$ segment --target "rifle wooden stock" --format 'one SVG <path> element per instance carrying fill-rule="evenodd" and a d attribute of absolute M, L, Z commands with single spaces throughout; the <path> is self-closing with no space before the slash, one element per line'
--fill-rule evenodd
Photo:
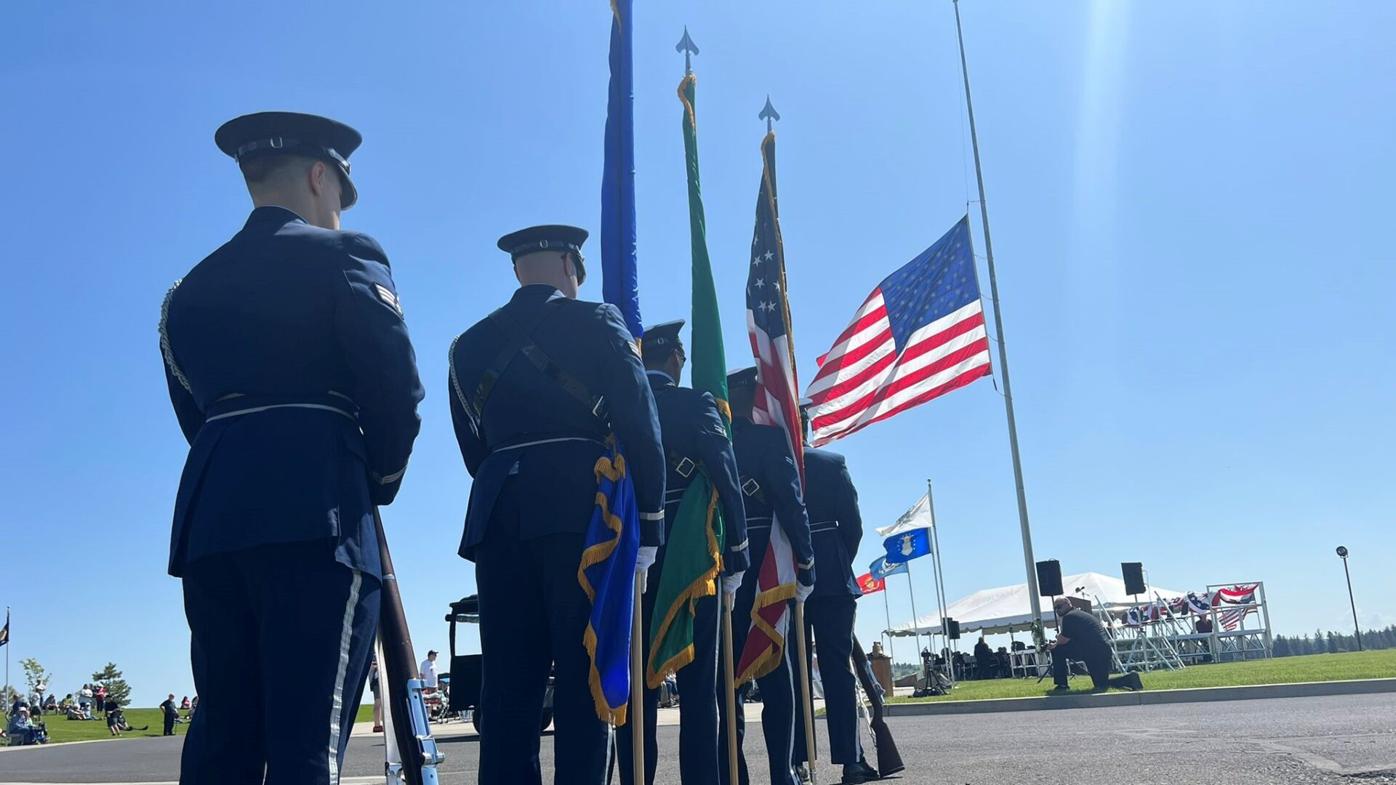
<path fill-rule="evenodd" d="M 397 746 L 402 759 L 402 770 L 408 785 L 423 785 L 423 761 L 421 757 L 421 748 L 414 735 L 407 689 L 408 680 L 416 678 L 415 655 L 380 514 L 375 507 L 374 516 L 383 574 L 379 634 L 383 652 L 383 671 L 388 685 L 388 709 L 391 713 L 393 730 Z"/>
<path fill-rule="evenodd" d="M 882 697 L 872 679 L 870 663 L 868 657 L 855 636 L 853 642 L 851 653 L 854 670 L 864 691 L 868 697 L 872 712 L 871 728 L 874 733 L 879 777 L 885 778 L 895 773 L 903 771 L 905 767 L 884 717 L 884 705 Z"/>

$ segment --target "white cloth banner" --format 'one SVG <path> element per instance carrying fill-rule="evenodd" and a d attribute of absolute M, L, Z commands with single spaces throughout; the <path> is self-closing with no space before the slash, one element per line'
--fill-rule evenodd
<path fill-rule="evenodd" d="M 917 529 L 928 528 L 933 528 L 935 524 L 932 515 L 927 494 L 923 496 L 891 526 L 876 529 L 878 534 L 884 538 Z"/>

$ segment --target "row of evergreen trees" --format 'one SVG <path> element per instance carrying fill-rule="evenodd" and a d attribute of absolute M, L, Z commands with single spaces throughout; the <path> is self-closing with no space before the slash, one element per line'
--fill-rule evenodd
<path fill-rule="evenodd" d="M 1273 640 L 1273 656 L 1277 657 L 1354 651 L 1358 650 L 1356 634 L 1316 630 L 1313 635 L 1292 636 L 1274 635 Z M 1396 648 L 1396 624 L 1382 629 L 1362 631 L 1362 648 L 1370 650 Z"/>

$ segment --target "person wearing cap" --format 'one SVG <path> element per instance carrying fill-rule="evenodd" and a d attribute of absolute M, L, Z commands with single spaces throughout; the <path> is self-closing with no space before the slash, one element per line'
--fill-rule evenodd
<path fill-rule="evenodd" d="M 1059 636 L 1045 648 L 1052 653 L 1052 670 L 1056 693 L 1069 692 L 1069 660 L 1077 660 L 1085 663 L 1095 691 L 1104 691 L 1113 688 L 1135 691 L 1144 689 L 1138 672 L 1129 672 L 1119 677 L 1111 677 L 1113 643 L 1102 622 L 1093 613 L 1074 606 L 1070 598 L 1062 596 L 1055 599 L 1053 604 L 1058 620 Z"/>
<path fill-rule="evenodd" d="M 779 525 L 790 544 L 796 564 L 796 601 L 803 602 L 810 596 L 816 581 L 815 560 L 799 472 L 784 432 L 778 427 L 754 424 L 752 414 L 758 372 L 752 367 L 730 373 L 727 380 L 733 417 L 733 438 L 747 518 L 750 561 L 760 567 L 770 540 L 772 525 Z M 778 664 L 771 672 L 756 680 L 762 699 L 762 729 L 769 761 L 770 781 L 774 785 L 793 785 L 798 781 L 792 765 L 795 712 L 795 686 L 792 668 L 794 640 L 788 637 Z M 758 569 L 747 573 L 735 599 L 734 619 L 748 619 L 757 593 Z M 736 723 L 738 738 L 738 769 L 742 785 L 748 781 L 747 763 L 740 743 L 744 736 L 743 698 L 739 697 Z M 733 652 L 741 652 L 749 630 L 749 624 L 733 624 Z M 727 782 L 728 772 L 726 744 L 720 746 L 719 776 L 723 785 L 738 785 Z M 722 715 L 720 733 L 725 734 L 726 717 Z M 720 705 L 720 713 L 725 716 L 725 705 Z"/>
<path fill-rule="evenodd" d="M 429 650 L 424 660 L 420 662 L 419 671 L 419 677 L 422 681 L 425 688 L 436 689 L 439 685 L 439 678 L 436 663 L 438 652 L 434 650 Z"/>
<path fill-rule="evenodd" d="M 642 359 L 657 407 L 668 468 L 665 487 L 666 544 L 684 495 L 700 472 L 717 492 L 721 507 L 723 527 L 721 592 L 735 595 L 749 564 L 745 515 L 735 455 L 724 420 L 711 393 L 678 386 L 687 357 L 679 332 L 686 322 L 677 320 L 646 328 L 642 342 Z M 678 762 L 681 782 L 698 783 L 715 777 L 719 754 L 718 703 L 723 681 L 718 660 L 719 604 L 716 596 L 707 596 L 693 603 L 693 660 L 677 669 L 676 681 L 681 700 Z M 645 689 L 645 743 L 646 785 L 652 785 L 659 756 L 656 737 L 659 689 Z M 666 553 L 662 547 L 643 599 L 644 638 L 648 642 Z M 618 733 L 618 759 L 629 760 L 632 753 L 633 734 Z M 621 785 L 632 785 L 633 767 L 621 766 Z M 649 673 L 649 646 L 645 647 L 645 670 Z"/>
<path fill-rule="evenodd" d="M 804 449 L 805 477 L 805 501 L 809 516 L 814 558 L 820 569 L 811 596 L 806 600 L 805 621 L 818 652 L 825 700 L 827 725 L 830 741 L 829 758 L 832 763 L 843 766 L 842 784 L 856 785 L 879 778 L 876 770 L 865 762 L 859 737 L 855 674 L 851 668 L 856 600 L 861 594 L 852 565 L 862 537 L 862 523 L 857 494 L 843 455 L 806 445 Z M 804 733 L 795 733 L 793 760 L 798 763 L 807 760 Z M 804 704 L 797 701 L 796 729 L 802 728 Z M 800 409 L 807 442 L 809 422 L 804 401 Z"/>
<path fill-rule="evenodd" d="M 577 578 L 586 530 L 596 508 L 598 459 L 610 453 L 606 442 L 613 435 L 622 447 L 640 515 L 639 577 L 643 580 L 663 540 L 664 457 L 655 403 L 633 339 L 615 306 L 576 299 L 587 274 L 581 249 L 588 232 L 572 226 L 545 225 L 506 234 L 497 245 L 510 256 L 519 287 L 510 301 L 459 335 L 449 350 L 450 411 L 462 456 L 472 481 L 459 554 L 476 564 L 484 680 L 481 692 L 480 783 L 539 783 L 539 720 L 550 670 L 554 671 L 554 765 L 561 781 L 598 785 L 605 779 L 608 727 L 599 719 L 590 686 L 590 661 L 583 642 L 591 605 Z"/>
<path fill-rule="evenodd" d="M 158 336 L 168 388 L 177 419 L 190 447 L 175 503 L 168 572 L 182 578 L 186 613 L 192 637 L 192 672 L 202 703 L 183 746 L 181 783 L 266 782 L 336 783 L 363 686 L 377 624 L 382 573 L 373 510 L 396 496 L 420 425 L 416 407 L 424 395 L 387 256 L 372 237 L 340 229 L 340 214 L 357 200 L 347 161 L 362 139 L 355 129 L 324 117 L 266 111 L 233 119 L 217 130 L 215 144 L 238 163 L 255 208 L 241 230 L 169 289 L 162 307 Z M 287 694 L 303 695 L 301 716 L 293 724 L 258 721 Z"/>

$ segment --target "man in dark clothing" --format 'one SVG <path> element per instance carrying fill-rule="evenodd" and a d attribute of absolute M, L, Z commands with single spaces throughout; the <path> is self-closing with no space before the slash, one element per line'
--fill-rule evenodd
<path fill-rule="evenodd" d="M 710 393 L 677 386 L 687 357 L 679 333 L 685 322 L 678 320 L 649 327 L 643 334 L 642 357 L 659 416 L 661 437 L 667 460 L 665 491 L 665 542 L 669 544 L 681 503 L 697 475 L 704 476 L 720 502 L 726 543 L 721 543 L 723 591 L 733 595 L 741 585 L 748 565 L 748 541 L 743 500 L 735 454 L 716 401 Z M 676 691 L 681 694 L 678 757 L 680 780 L 688 784 L 716 778 L 719 754 L 718 717 L 719 676 L 718 671 L 719 597 L 704 596 L 692 599 L 693 617 L 692 660 L 679 666 L 675 678 Z M 646 686 L 644 711 L 646 783 L 653 783 L 659 755 L 656 737 L 659 689 Z M 673 546 L 661 547 L 643 597 L 644 641 L 649 642 L 667 553 Z M 619 760 L 628 761 L 632 757 L 633 734 L 627 729 L 616 734 Z M 633 767 L 620 766 L 621 785 L 633 783 Z M 644 652 L 646 673 L 651 670 L 649 645 Z"/>
<path fill-rule="evenodd" d="M 175 723 L 179 716 L 179 711 L 174 698 L 174 694 L 169 694 L 167 700 L 159 705 L 163 718 L 163 736 L 173 736 Z"/>
<path fill-rule="evenodd" d="M 476 565 L 484 678 L 480 699 L 480 784 L 542 783 L 538 724 L 552 673 L 556 729 L 553 760 L 558 782 L 600 785 L 606 776 L 607 727 L 598 717 L 592 690 L 591 661 L 583 641 L 592 606 L 577 577 L 589 523 L 596 508 L 599 459 L 608 456 L 611 435 L 623 446 L 639 512 L 640 546 L 635 568 L 641 587 L 663 541 L 665 463 L 657 409 L 636 348 L 620 312 L 612 305 L 576 299 L 587 274 L 581 250 L 588 232 L 577 227 L 544 224 L 504 235 L 497 244 L 509 257 L 520 286 L 509 302 L 459 335 L 449 353 L 450 408 L 457 440 L 472 482 L 459 554 Z"/>
<path fill-rule="evenodd" d="M 851 658 L 856 600 L 861 593 L 851 565 L 862 538 L 862 524 L 857 491 L 851 479 L 844 456 L 831 451 L 813 448 L 807 444 L 804 451 L 805 469 L 805 498 L 818 577 L 805 609 L 807 640 L 812 640 L 820 655 L 819 671 L 826 701 L 826 716 L 830 742 L 829 761 L 843 767 L 842 783 L 854 785 L 878 778 L 876 770 L 865 762 L 859 739 L 856 687 Z M 793 754 L 796 765 L 810 759 L 802 729 L 805 704 L 797 700 Z M 802 419 L 807 435 L 809 418 L 802 406 Z"/>
<path fill-rule="evenodd" d="M 749 618 L 758 592 L 759 570 L 769 546 L 774 526 L 779 526 L 789 542 L 796 564 L 796 602 L 807 600 L 816 582 L 815 559 L 798 469 L 784 433 L 778 427 L 754 424 L 752 415 L 757 383 L 757 369 L 749 367 L 729 374 L 728 383 L 733 419 L 733 440 L 745 503 L 751 569 L 747 573 L 734 601 L 733 653 L 742 652 L 751 625 L 737 621 Z M 754 681 L 762 700 L 761 730 L 765 740 L 771 785 L 794 785 L 797 781 L 791 764 L 795 724 L 795 691 L 792 660 L 793 639 L 787 639 L 775 668 Z M 750 778 L 742 745 L 745 733 L 744 702 L 753 689 L 749 681 L 740 688 L 735 719 L 738 739 L 738 783 L 728 783 L 727 745 L 720 745 L 719 782 L 723 785 L 748 785 Z M 720 702 L 720 738 L 725 738 L 726 705 Z"/>
<path fill-rule="evenodd" d="M 989 679 L 994 677 L 996 662 L 992 651 L 982 634 L 975 646 L 973 653 L 977 679 Z"/>
<path fill-rule="evenodd" d="M 1060 597 L 1053 603 L 1058 619 L 1059 634 L 1056 641 L 1047 647 L 1053 654 L 1053 676 L 1057 691 L 1068 691 L 1068 658 L 1085 662 L 1096 691 L 1103 691 L 1111 687 L 1133 690 L 1143 689 L 1139 674 L 1132 672 L 1116 678 L 1110 678 L 1112 645 L 1103 625 L 1095 616 L 1084 610 L 1074 608 L 1068 598 Z"/>

